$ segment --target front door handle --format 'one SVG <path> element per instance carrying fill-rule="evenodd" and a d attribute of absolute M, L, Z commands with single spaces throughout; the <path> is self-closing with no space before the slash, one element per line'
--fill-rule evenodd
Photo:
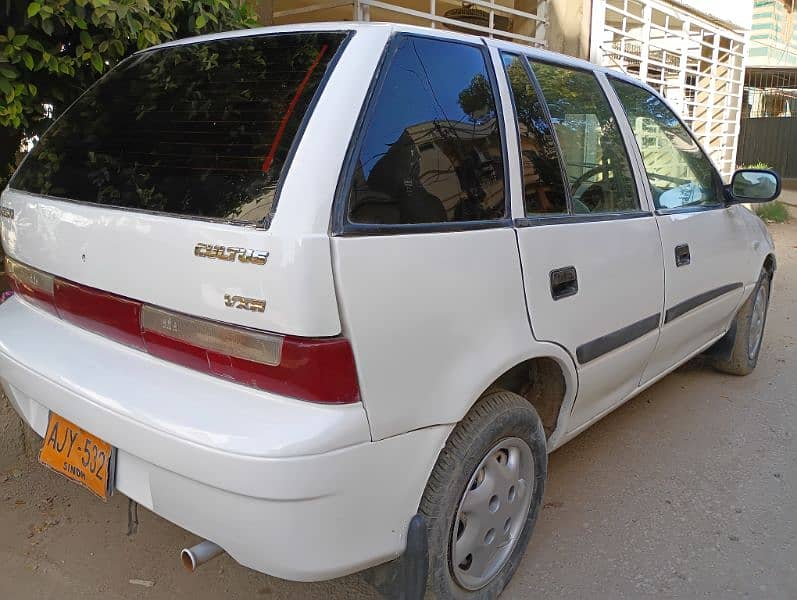
<path fill-rule="evenodd" d="M 578 284 L 576 268 L 573 266 L 567 266 L 550 271 L 550 282 L 552 299 L 557 300 L 575 295 L 578 291 Z"/>
<path fill-rule="evenodd" d="M 677 267 L 685 266 L 690 264 L 691 260 L 690 251 L 688 244 L 681 244 L 675 247 L 675 262 Z"/>

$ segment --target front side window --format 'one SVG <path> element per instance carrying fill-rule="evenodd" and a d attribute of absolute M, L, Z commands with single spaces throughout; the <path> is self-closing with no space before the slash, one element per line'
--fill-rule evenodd
<path fill-rule="evenodd" d="M 577 213 L 618 213 L 639 211 L 639 203 L 628 157 L 617 122 L 594 74 L 585 71 L 535 62 L 533 68 L 549 109 L 564 160 L 573 202 L 573 210 Z"/>
<path fill-rule="evenodd" d="M 611 78 L 612 84 L 625 110 L 641 152 L 656 208 L 661 209 L 718 205 L 718 191 L 714 167 L 676 116 L 659 98 L 638 86 Z"/>
<path fill-rule="evenodd" d="M 226 219 L 261 224 L 273 208 L 275 193 L 295 137 L 324 76 L 347 33 L 297 33 L 231 38 L 155 49 L 131 56 L 91 88 L 53 125 L 24 162 L 10 183 L 14 189 L 89 203 L 197 217 Z"/>
<path fill-rule="evenodd" d="M 525 60 L 517 55 L 502 53 L 502 60 L 513 95 L 518 128 L 524 190 L 525 213 L 529 216 L 548 213 L 559 214 L 567 212 L 566 196 L 554 136 L 540 101 L 525 66 Z"/>
<path fill-rule="evenodd" d="M 483 52 L 479 47 L 446 41 L 402 35 L 385 74 L 382 85 L 375 97 L 356 156 L 347 217 L 352 223 L 389 225 L 478 221 L 505 218 L 503 154 L 493 90 Z"/>

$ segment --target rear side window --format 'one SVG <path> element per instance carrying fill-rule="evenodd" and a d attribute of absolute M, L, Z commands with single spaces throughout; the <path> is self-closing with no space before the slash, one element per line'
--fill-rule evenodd
<path fill-rule="evenodd" d="M 541 63 L 533 63 L 533 68 L 550 111 L 564 160 L 575 213 L 617 213 L 639 211 L 639 203 L 627 153 L 618 126 L 606 97 L 593 73 L 585 71 Z"/>
<path fill-rule="evenodd" d="M 563 183 L 556 144 L 551 128 L 525 65 L 525 59 L 517 55 L 502 53 L 502 59 L 513 96 L 519 136 L 524 190 L 525 212 L 528 216 L 544 213 L 567 213 L 566 195 Z"/>
<path fill-rule="evenodd" d="M 457 222 L 500 219 L 505 217 L 503 154 L 493 90 L 483 52 L 479 47 L 458 43 L 412 36 L 401 36 L 367 119 L 357 151 L 349 200 L 349 221 L 362 224 L 411 224 Z"/>
<path fill-rule="evenodd" d="M 346 37 L 346 33 L 296 33 L 226 39 L 163 48 L 133 55 L 94 86 L 55 123 L 31 153 L 10 183 L 14 189 L 84 202 L 197 217 L 261 223 L 271 212 L 275 193 L 295 137 L 333 57 Z"/>

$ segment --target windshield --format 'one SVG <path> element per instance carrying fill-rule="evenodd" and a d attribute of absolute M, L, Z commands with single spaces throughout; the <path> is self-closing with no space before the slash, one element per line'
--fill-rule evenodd
<path fill-rule="evenodd" d="M 11 181 L 10 186 L 23 191 L 84 202 L 194 217 L 215 218 L 262 224 L 271 213 L 278 184 L 298 130 L 325 73 L 347 34 L 305 32 L 225 39 L 168 47 L 138 54 L 123 62 L 81 97 L 43 136 Z"/>

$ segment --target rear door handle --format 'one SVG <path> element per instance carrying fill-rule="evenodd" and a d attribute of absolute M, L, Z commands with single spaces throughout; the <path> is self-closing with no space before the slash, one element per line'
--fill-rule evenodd
<path fill-rule="evenodd" d="M 691 260 L 690 251 L 688 244 L 681 244 L 675 247 L 675 262 L 677 267 L 685 266 L 690 264 Z"/>
<path fill-rule="evenodd" d="M 575 266 L 567 266 L 550 271 L 550 282 L 552 299 L 557 300 L 575 295 L 578 291 L 578 287 L 577 272 Z"/>

